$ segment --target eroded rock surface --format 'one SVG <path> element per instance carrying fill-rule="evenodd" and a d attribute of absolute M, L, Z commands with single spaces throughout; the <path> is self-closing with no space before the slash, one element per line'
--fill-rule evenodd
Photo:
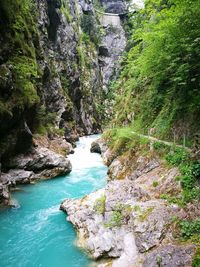
<path fill-rule="evenodd" d="M 195 251 L 195 247 L 191 245 L 182 246 L 180 245 L 166 245 L 162 246 L 157 250 L 151 252 L 146 258 L 143 264 L 142 263 L 142 267 L 154 267 L 158 265 L 160 262 L 160 266 L 167 267 L 176 267 L 183 266 L 187 267 L 192 266 L 192 255 L 193 255 Z"/>
<path fill-rule="evenodd" d="M 111 159 L 109 171 L 114 179 L 109 179 L 106 187 L 91 194 L 81 199 L 74 200 L 70 199 L 65 200 L 61 205 L 61 209 L 67 213 L 67 220 L 74 225 L 78 232 L 78 245 L 87 250 L 94 259 L 110 259 L 99 263 L 95 264 L 100 267 L 105 267 L 109 266 L 118 267 L 128 267 L 132 266 L 143 267 L 151 266 L 182 267 L 190 267 L 196 250 L 195 246 L 178 244 L 172 233 L 173 218 L 185 219 L 188 213 L 176 205 L 168 203 L 159 197 L 162 192 L 170 192 L 171 186 L 174 186 L 174 190 L 180 192 L 180 184 L 175 181 L 175 177 L 179 174 L 177 168 L 168 169 L 164 168 L 161 163 L 155 158 L 144 158 L 139 157 L 133 168 L 127 172 L 127 166 L 130 166 L 130 162 L 124 165 L 121 158 Z M 108 149 L 104 140 L 101 139 L 92 144 L 92 152 L 101 153 L 104 158 Z M 194 207 L 189 210 L 198 214 L 197 208 Z M 126 172 L 122 179 L 118 179 L 122 172 Z M 130 158 L 126 160 L 130 161 Z"/>
<path fill-rule="evenodd" d="M 70 162 L 67 158 L 52 151 L 46 148 L 42 147 L 37 148 L 33 149 L 28 153 L 24 154 L 20 154 L 15 157 L 10 159 L 6 167 L 10 169 L 6 172 L 2 172 L 0 178 L 0 195 L 3 203 L 8 204 L 10 196 L 9 189 L 11 186 L 15 186 L 17 184 L 31 183 L 33 181 L 41 179 L 48 179 L 71 172 L 72 167 Z"/>

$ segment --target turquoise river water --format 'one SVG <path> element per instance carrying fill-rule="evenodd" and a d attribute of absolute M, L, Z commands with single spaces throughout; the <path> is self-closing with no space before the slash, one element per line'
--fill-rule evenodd
<path fill-rule="evenodd" d="M 75 231 L 70 223 L 65 220 L 66 216 L 59 208 L 61 201 L 66 198 L 75 198 L 83 196 L 104 186 L 107 169 L 102 162 L 100 155 L 90 153 L 90 145 L 98 136 L 95 135 L 87 137 L 81 137 L 74 154 L 69 156 L 73 168 L 72 172 L 68 175 L 45 181 L 40 182 L 34 185 L 28 185 L 20 186 L 21 190 L 13 193 L 12 196 L 19 205 L 19 208 L 5 209 L 0 211 L 0 267 L 86 267 L 90 262 L 86 255 L 74 245 L 76 237 Z"/>

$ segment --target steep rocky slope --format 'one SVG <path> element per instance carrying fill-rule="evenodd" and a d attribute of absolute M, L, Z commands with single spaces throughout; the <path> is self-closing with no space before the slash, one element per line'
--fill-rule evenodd
<path fill-rule="evenodd" d="M 58 153 L 63 149 L 58 149 L 59 145 L 67 148 L 65 154 L 72 150 L 67 142 L 74 143 L 80 135 L 96 133 L 101 131 L 102 110 L 106 87 L 110 78 L 114 73 L 119 64 L 114 64 L 118 59 L 112 53 L 121 54 L 127 43 L 119 20 L 119 25 L 101 25 L 100 16 L 96 14 L 93 6 L 90 2 L 73 0 L 68 1 L 64 0 L 16 1 L 11 0 L 7 1 L 1 0 L 0 5 L 0 156 L 1 168 L 4 173 L 10 169 L 9 160 L 17 154 L 28 156 L 37 156 L 37 150 L 46 147 Z M 117 51 L 113 52 L 110 48 L 118 42 Z M 52 172 L 51 178 L 56 174 Z"/>
<path fill-rule="evenodd" d="M 125 144 L 121 146 L 121 153 L 114 151 L 112 147 L 104 140 L 100 140 L 93 144 L 91 150 L 93 152 L 101 153 L 105 163 L 109 165 L 108 176 L 108 183 L 106 187 L 83 198 L 74 200 L 69 199 L 64 201 L 61 205 L 61 209 L 65 211 L 68 215 L 67 219 L 74 225 L 78 232 L 78 240 L 77 244 L 88 251 L 94 260 L 99 260 L 95 266 L 102 266 L 126 267 L 135 266 L 139 267 L 156 266 L 176 267 L 181 266 L 185 267 L 194 266 L 198 266 L 198 256 L 195 262 L 195 254 L 198 250 L 198 234 L 196 239 L 191 239 L 187 237 L 187 228 L 180 231 L 181 225 L 188 221 L 198 219 L 200 214 L 200 208 L 198 200 L 193 199 L 193 201 L 183 204 L 167 200 L 162 197 L 171 194 L 177 198 L 182 194 L 182 188 L 180 180 L 176 179 L 181 175 L 177 167 L 167 166 L 163 159 L 159 157 L 159 154 L 151 150 L 148 142 L 146 147 L 142 149 L 136 146 L 131 150 L 125 150 Z M 140 146 L 144 146 L 144 142 Z"/>

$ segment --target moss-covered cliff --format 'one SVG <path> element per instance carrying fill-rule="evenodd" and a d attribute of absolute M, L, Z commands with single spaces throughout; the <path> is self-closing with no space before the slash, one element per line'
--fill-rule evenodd
<path fill-rule="evenodd" d="M 38 133 L 50 136 L 57 134 L 64 135 L 67 141 L 74 142 L 78 135 L 95 133 L 101 131 L 101 118 L 103 94 L 102 88 L 104 83 L 99 58 L 99 46 L 105 34 L 91 3 L 86 1 L 66 0 L 43 0 L 39 1 L 23 0 L 10 0 L 6 1 L 0 0 L 0 105 L 0 156 L 4 163 L 10 155 L 28 150 L 32 143 L 32 134 Z"/>
<path fill-rule="evenodd" d="M 73 153 L 72 147 L 79 136 L 101 132 L 102 119 L 105 115 L 104 99 L 107 92 L 106 88 L 111 77 L 114 77 L 119 64 L 115 53 L 122 53 L 126 44 L 125 34 L 119 19 L 114 32 L 111 24 L 104 25 L 100 14 L 96 12 L 92 3 L 86 0 L 0 0 L 0 202 L 9 203 L 10 194 L 8 189 L 18 183 L 29 183 L 33 180 L 45 178 L 51 178 L 72 170 L 65 157 L 69 153 Z M 112 47 L 117 43 L 117 51 L 113 52 Z M 64 164 L 68 165 L 69 169 L 63 168 Z M 105 48 L 108 53 L 104 53 Z M 39 162 L 39 166 L 35 162 Z"/>

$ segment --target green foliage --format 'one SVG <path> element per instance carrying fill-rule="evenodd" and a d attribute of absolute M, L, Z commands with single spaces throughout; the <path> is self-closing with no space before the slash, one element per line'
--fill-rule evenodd
<path fill-rule="evenodd" d="M 50 134 L 55 134 L 63 136 L 64 134 L 64 130 L 62 129 L 57 129 L 53 126 L 55 126 L 55 122 L 57 115 L 55 112 L 51 112 L 47 111 L 44 105 L 40 105 L 42 106 L 38 106 L 36 112 L 37 110 L 36 117 L 36 126 L 35 126 L 37 133 L 43 134 L 52 133 Z"/>
<path fill-rule="evenodd" d="M 194 177 L 196 178 L 200 178 L 200 163 L 195 161 L 195 162 L 192 163 L 191 167 L 191 171 Z"/>
<path fill-rule="evenodd" d="M 99 0 L 93 0 L 93 4 L 94 8 L 98 10 L 98 11 L 105 12 L 105 9 Z"/>
<path fill-rule="evenodd" d="M 104 194 L 103 196 L 96 200 L 94 207 L 95 211 L 99 214 L 104 214 L 105 210 L 105 207 L 106 197 Z"/>
<path fill-rule="evenodd" d="M 0 116 L 2 116 L 9 115 L 7 116 L 12 117 L 12 113 L 9 108 L 8 109 L 7 103 L 3 103 L 0 99 Z"/>
<path fill-rule="evenodd" d="M 20 57 L 16 57 L 12 59 L 9 63 L 13 65 L 13 73 L 15 84 L 15 95 L 12 97 L 15 97 L 15 101 L 17 102 L 18 106 L 24 107 L 25 106 L 30 107 L 38 103 L 39 103 L 39 97 L 37 94 L 37 89 L 35 83 L 35 79 L 38 78 L 38 73 L 37 64 L 35 60 L 27 57 L 22 56 Z"/>
<path fill-rule="evenodd" d="M 183 149 L 176 148 L 176 149 L 172 151 L 166 156 L 166 160 L 172 165 L 178 166 L 181 173 L 181 175 L 179 178 L 181 185 L 183 189 L 182 199 L 183 203 L 186 203 L 191 201 L 194 199 L 199 199 L 200 197 L 200 191 L 199 187 L 197 183 L 197 177 L 198 179 L 200 174 L 199 172 L 200 168 L 200 164 L 190 159 L 189 154 L 188 152 Z"/>
<path fill-rule="evenodd" d="M 159 254 L 158 256 L 157 254 L 156 259 L 157 266 L 161 266 L 162 262 L 162 258 Z"/>
<path fill-rule="evenodd" d="M 166 157 L 166 153 L 167 154 L 171 151 L 172 147 L 172 146 L 164 144 L 164 143 L 158 141 L 154 141 L 156 142 L 153 142 L 153 149 L 160 158 L 164 158 Z"/>
<path fill-rule="evenodd" d="M 112 211 L 111 217 L 108 223 L 107 222 L 105 226 L 110 228 L 115 227 L 120 227 L 122 225 L 124 217 L 121 211 Z"/>
<path fill-rule="evenodd" d="M 157 187 L 159 185 L 158 181 L 153 181 L 152 185 L 153 187 Z"/>
<path fill-rule="evenodd" d="M 90 37 L 87 33 L 83 32 L 81 36 L 81 38 L 82 42 L 84 42 L 87 46 L 90 42 Z"/>
<path fill-rule="evenodd" d="M 131 211 L 132 213 L 132 207 L 131 206 L 127 204 L 117 203 L 115 206 L 115 210 L 121 212 L 123 215 L 124 216 L 128 215 Z"/>
<path fill-rule="evenodd" d="M 180 168 L 180 171 L 182 175 L 181 180 L 181 184 L 183 188 L 183 189 L 188 190 L 192 190 L 194 188 L 195 182 L 195 176 L 193 175 L 192 168 L 191 164 L 181 164 L 179 170 Z"/>
<path fill-rule="evenodd" d="M 146 210 L 142 211 L 141 212 L 139 216 L 139 220 L 142 222 L 146 220 L 146 219 L 152 212 L 154 208 L 152 207 L 147 208 Z"/>
<path fill-rule="evenodd" d="M 172 196 L 168 194 L 161 194 L 160 197 L 162 199 L 167 200 L 168 203 L 173 204 L 177 204 L 181 207 L 183 207 L 185 203 L 184 204 L 182 198 L 178 197 L 180 196 Z"/>
<path fill-rule="evenodd" d="M 166 145 L 158 141 L 157 141 L 153 143 L 153 148 L 156 150 L 160 150 L 168 148 L 169 146 Z"/>
<path fill-rule="evenodd" d="M 104 137 L 107 139 L 110 146 L 113 151 L 117 153 L 117 155 L 120 155 L 127 151 L 131 150 L 132 149 L 137 149 L 135 148 L 142 150 L 143 147 L 145 151 L 149 144 L 149 140 L 147 138 L 143 138 L 139 136 L 134 134 L 131 127 L 124 127 L 122 128 L 114 128 L 106 132 L 105 131 Z"/>
<path fill-rule="evenodd" d="M 192 267 L 199 267 L 200 265 L 200 248 L 199 248 L 196 253 L 193 259 L 192 263 Z"/>
<path fill-rule="evenodd" d="M 136 204 L 133 208 L 134 211 L 137 212 L 141 212 L 141 206 L 137 205 Z"/>
<path fill-rule="evenodd" d="M 97 46 L 99 45 L 101 38 L 101 34 L 100 27 L 97 27 L 98 24 L 94 15 L 90 13 L 88 14 L 83 14 L 81 18 L 81 27 L 84 33 L 89 37 L 91 42 L 92 42 Z"/>
<path fill-rule="evenodd" d="M 41 135 L 46 135 L 47 133 L 47 129 L 45 128 L 46 127 L 41 124 L 39 124 L 36 128 L 36 132 Z"/>
<path fill-rule="evenodd" d="M 117 33 L 118 29 L 119 28 L 117 28 L 111 24 L 109 26 L 109 31 L 113 33 Z"/>
<path fill-rule="evenodd" d="M 81 46 L 77 46 L 77 48 L 76 46 L 77 52 L 81 65 L 85 65 L 85 55 L 82 47 Z"/>
<path fill-rule="evenodd" d="M 36 61 L 36 57 L 40 51 L 38 33 L 36 21 L 37 19 L 37 14 L 34 2 L 25 0 L 10 0 L 6 1 L 0 1 L 0 14 L 1 18 L 0 33 L 5 41 L 1 46 L 1 50 L 4 62 L 8 67 L 12 73 L 13 89 L 9 93 L 9 98 L 2 96 L 0 102 L 4 104 L 0 106 L 0 110 L 7 116 L 12 116 L 13 110 L 16 109 L 21 112 L 37 106 L 40 101 L 40 99 L 37 93 L 37 81 L 41 74 L 41 72 Z"/>
<path fill-rule="evenodd" d="M 120 227 L 125 221 L 127 222 L 129 220 L 130 216 L 130 214 L 132 211 L 133 210 L 131 206 L 127 204 L 120 203 L 116 203 L 115 208 L 112 212 L 110 219 L 105 225 L 107 227 L 111 227 L 109 228 L 116 227 Z"/>
<path fill-rule="evenodd" d="M 189 154 L 185 149 L 179 148 L 175 147 L 177 148 L 175 148 L 170 152 L 166 155 L 166 158 L 167 162 L 171 164 L 171 165 L 178 166 L 182 163 L 187 162 L 188 159 L 189 161 Z"/>
<path fill-rule="evenodd" d="M 200 220 L 195 220 L 197 221 L 184 221 L 180 222 L 181 234 L 181 236 L 185 239 L 189 239 L 193 236 L 196 235 L 200 235 Z"/>
<path fill-rule="evenodd" d="M 177 218 L 175 222 L 179 226 L 180 238 L 187 242 L 188 241 L 189 241 L 196 245 L 197 249 L 192 262 L 192 267 L 199 267 L 200 265 L 200 241 L 199 243 L 200 237 L 200 220 L 196 220 L 190 221 L 187 220 L 181 221 Z"/>
<path fill-rule="evenodd" d="M 186 150 L 179 148 L 175 148 L 166 155 L 166 159 L 169 164 L 174 166 L 178 166 L 181 176 L 178 177 L 179 182 L 180 181 L 183 191 L 181 196 L 169 196 L 167 195 L 162 197 L 166 199 L 171 203 L 176 203 L 182 206 L 196 199 L 200 199 L 200 190 L 199 183 L 198 179 L 200 174 L 199 169 L 200 171 L 200 165 L 198 162 L 194 161 L 190 158 L 189 154 Z"/>
<path fill-rule="evenodd" d="M 28 57 L 35 58 L 35 50 L 33 44 L 37 46 L 39 51 L 38 38 L 38 31 L 36 26 L 36 22 L 37 14 L 35 10 L 34 5 L 32 1 L 22 0 L 9 0 L 7 1 L 1 1 L 0 6 L 2 13 L 3 22 L 0 27 L 2 33 L 6 27 L 7 42 L 3 45 L 2 49 L 7 49 L 6 45 L 9 43 L 9 49 L 11 54 L 16 56 L 19 55 L 24 55 Z M 14 54 L 13 52 L 14 49 Z"/>
<path fill-rule="evenodd" d="M 192 263 L 192 267 L 199 267 L 200 265 L 200 242 L 199 244 L 200 236 L 200 220 L 195 220 L 193 221 L 183 221 L 179 222 L 180 230 L 181 237 L 185 240 L 189 240 L 193 243 L 197 245 L 197 250 L 194 256 Z"/>
<path fill-rule="evenodd" d="M 200 82 L 200 78 L 198 71 L 200 64 L 200 30 L 198 25 L 200 24 L 200 5 L 199 1 L 181 1 L 177 0 L 163 1 L 150 0 L 146 2 L 145 9 L 140 11 L 130 19 L 130 23 L 132 30 L 132 38 L 129 44 L 131 47 L 126 58 L 123 63 L 123 70 L 120 77 L 116 83 L 114 88 L 116 104 L 114 110 L 115 115 L 114 123 L 121 126 L 124 123 L 133 123 L 135 130 L 144 131 L 146 134 L 148 129 L 152 127 L 156 129 L 155 135 L 159 137 L 173 139 L 174 135 L 174 129 L 179 128 L 176 137 L 178 142 L 182 142 L 183 134 L 187 128 L 190 139 L 194 131 L 200 131 L 200 126 L 197 122 L 200 115 L 200 91 L 198 90 Z M 130 114 L 134 114 L 130 120 Z"/>
<path fill-rule="evenodd" d="M 91 61 L 89 55 L 91 53 L 94 51 L 94 46 L 93 48 L 92 44 L 87 37 L 87 34 L 82 34 L 80 37 L 79 44 L 76 48 L 80 64 L 80 66 L 79 70 L 81 74 L 81 82 L 89 81 L 88 80 L 88 76 L 90 75 L 91 65 Z M 86 40 L 87 38 L 87 42 Z M 87 73 L 87 76 L 86 75 Z"/>
<path fill-rule="evenodd" d="M 70 12 L 70 9 L 68 0 L 62 0 L 61 12 L 65 15 L 67 22 L 70 23 L 73 21 L 73 18 Z"/>
<path fill-rule="evenodd" d="M 67 78 L 69 77 L 67 77 L 63 75 L 61 76 L 60 77 L 62 87 L 66 93 L 67 91 L 68 93 L 68 91 L 70 87 L 70 80 Z"/>

